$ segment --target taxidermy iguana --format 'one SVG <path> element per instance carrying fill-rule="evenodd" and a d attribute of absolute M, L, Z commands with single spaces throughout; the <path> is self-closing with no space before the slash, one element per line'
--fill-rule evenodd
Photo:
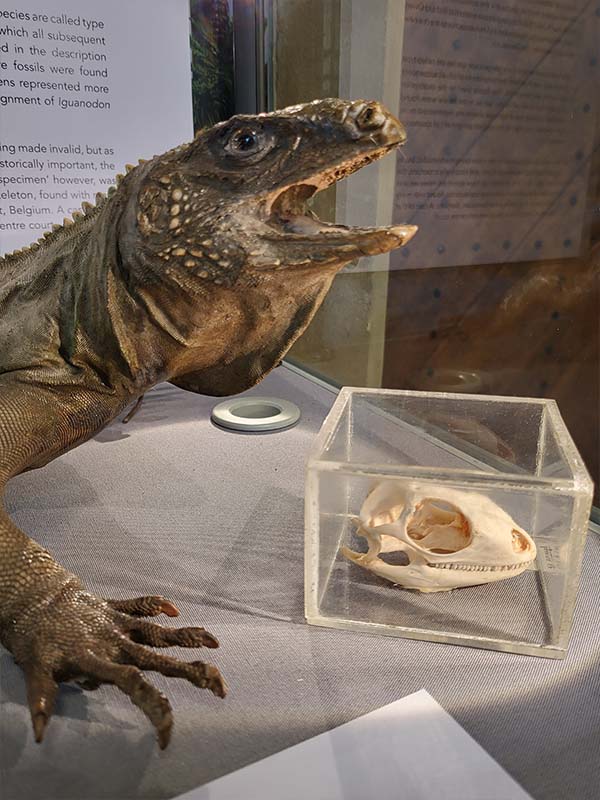
<path fill-rule="evenodd" d="M 92 437 L 152 386 L 165 380 L 192 392 L 215 396 L 236 394 L 259 382 L 279 361 L 309 323 L 341 267 L 359 256 L 381 254 L 406 243 L 416 227 L 356 228 L 326 224 L 305 208 L 306 199 L 405 142 L 403 125 L 377 102 L 328 99 L 256 116 L 238 116 L 199 133 L 192 142 L 129 169 L 106 198 L 102 196 L 34 244 L 0 260 L 0 491 L 13 476 L 41 466 Z M 217 648 L 218 641 L 202 627 L 169 628 L 141 619 L 162 614 L 177 616 L 177 608 L 163 597 L 148 596 L 129 600 L 102 599 L 87 591 L 79 579 L 15 526 L 0 503 L 0 640 L 24 671 L 35 739 L 42 741 L 60 682 L 74 680 L 86 688 L 114 683 L 144 712 L 156 729 L 161 748 L 168 744 L 173 722 L 169 701 L 144 676 L 143 669 L 185 679 L 223 698 L 227 688 L 217 668 L 201 661 L 183 662 L 150 649 L 173 646 Z"/>

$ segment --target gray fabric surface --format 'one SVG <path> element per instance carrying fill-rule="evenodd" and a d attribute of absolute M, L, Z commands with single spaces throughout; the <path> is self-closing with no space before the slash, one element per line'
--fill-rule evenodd
<path fill-rule="evenodd" d="M 0 650 L 0 800 L 129 800 L 135 798 L 169 798 L 425 687 L 537 800 L 598 798 L 600 779 L 600 635 L 598 631 L 600 536 L 589 536 L 569 657 L 561 662 L 439 644 L 381 637 L 310 627 L 303 623 L 303 489 L 305 456 L 335 396 L 282 367 L 251 393 L 287 398 L 299 404 L 304 415 L 295 429 L 258 436 L 225 432 L 211 425 L 208 414 L 215 401 L 162 385 L 152 392 L 130 426 L 115 423 L 92 441 L 43 469 L 17 478 L 8 489 L 8 506 L 16 521 L 84 579 L 91 589 L 108 597 L 161 593 L 174 600 L 182 611 L 178 624 L 203 624 L 221 639 L 221 649 L 204 654 L 221 668 L 231 687 L 224 702 L 185 683 L 152 675 L 154 682 L 172 698 L 177 723 L 171 746 L 161 754 L 147 720 L 112 686 L 90 693 L 64 686 L 44 744 L 33 743 L 21 674 L 6 651 Z M 171 651 L 191 661 L 190 651 Z"/>

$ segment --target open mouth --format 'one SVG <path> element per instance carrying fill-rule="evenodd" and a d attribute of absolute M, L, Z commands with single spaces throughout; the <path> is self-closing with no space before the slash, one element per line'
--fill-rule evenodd
<path fill-rule="evenodd" d="M 310 234 L 318 233 L 321 227 L 327 227 L 327 223 L 321 222 L 313 212 L 306 207 L 306 202 L 319 191 L 319 186 L 311 183 L 299 183 L 286 188 L 278 194 L 271 204 L 269 217 L 267 221 L 270 226 L 285 233 Z"/>
<path fill-rule="evenodd" d="M 319 192 L 385 155 L 398 146 L 395 142 L 365 154 L 358 155 L 310 178 L 283 188 L 269 197 L 266 204 L 266 222 L 273 232 L 297 240 L 314 240 L 326 237 L 333 242 L 356 244 L 360 240 L 370 237 L 381 239 L 387 237 L 395 241 L 389 241 L 387 247 L 381 248 L 381 252 L 392 249 L 406 243 L 417 231 L 417 227 L 410 225 L 398 225 L 383 227 L 362 228 L 330 223 L 320 220 L 314 212 L 306 207 L 307 201 Z"/>

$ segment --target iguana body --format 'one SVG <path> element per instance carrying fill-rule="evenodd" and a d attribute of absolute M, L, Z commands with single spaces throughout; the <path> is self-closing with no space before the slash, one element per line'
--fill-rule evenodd
<path fill-rule="evenodd" d="M 134 400 L 164 379 L 188 390 L 211 395 L 233 394 L 251 387 L 273 368 L 308 324 L 340 267 L 359 256 L 385 252 L 404 243 L 416 230 L 407 225 L 384 229 L 351 229 L 325 225 L 304 209 L 304 199 L 405 141 L 402 125 L 377 103 L 324 100 L 266 115 L 237 117 L 199 134 L 193 142 L 131 169 L 111 196 L 29 248 L 0 260 L 0 490 L 12 476 L 43 465 L 96 434 Z M 167 629 L 139 618 L 164 613 L 174 617 L 178 610 L 162 597 L 110 602 L 87 593 L 79 580 L 16 527 L 0 505 L 0 639 L 24 670 L 36 740 L 41 741 L 60 681 L 77 680 L 89 689 L 103 682 L 116 684 L 143 710 L 156 727 L 161 747 L 168 743 L 173 720 L 168 701 L 147 681 L 141 670 L 150 669 L 186 679 L 223 697 L 226 688 L 217 668 L 200 662 L 185 663 L 160 654 L 146 646 L 217 646 L 216 640 L 202 628 Z"/>

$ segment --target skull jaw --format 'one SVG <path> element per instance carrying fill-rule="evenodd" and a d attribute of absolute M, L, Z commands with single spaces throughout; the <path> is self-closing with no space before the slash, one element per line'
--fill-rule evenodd
<path fill-rule="evenodd" d="M 507 570 L 483 568 L 479 572 L 476 568 L 462 569 L 456 568 L 446 569 L 429 566 L 424 560 L 418 563 L 414 561 L 406 566 L 391 565 L 376 557 L 371 556 L 367 553 L 360 553 L 343 546 L 339 551 L 346 559 L 374 574 L 404 588 L 427 593 L 451 591 L 457 588 L 482 585 L 517 576 L 529 567 L 531 563 L 524 563 Z M 397 552 L 404 552 L 408 554 L 408 550 L 397 548 Z"/>

